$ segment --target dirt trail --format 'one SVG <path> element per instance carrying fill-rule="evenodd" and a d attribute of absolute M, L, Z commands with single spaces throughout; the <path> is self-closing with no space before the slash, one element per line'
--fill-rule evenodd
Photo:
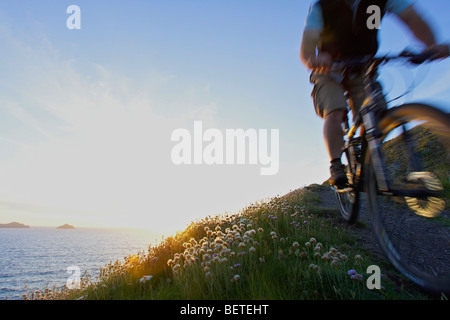
<path fill-rule="evenodd" d="M 357 241 L 357 245 L 366 250 L 373 256 L 381 261 L 386 262 L 386 266 L 392 266 L 392 271 L 394 268 L 390 263 L 382 252 L 372 226 L 372 222 L 369 216 L 364 193 L 361 193 L 360 204 L 360 216 L 357 223 L 353 225 L 348 225 L 341 217 L 338 207 L 337 201 L 334 193 L 329 187 L 323 186 L 315 186 L 313 187 L 305 187 L 315 193 L 320 197 L 320 201 L 317 205 L 318 208 L 324 208 L 334 220 L 338 226 L 344 228 L 356 237 Z M 447 270 L 449 265 L 445 265 L 448 260 L 448 254 L 444 260 L 442 247 L 438 245 L 436 246 L 426 246 L 426 257 L 432 257 L 438 261 L 442 260 L 444 265 L 442 270 Z M 424 229 L 423 225 L 418 226 L 413 224 L 396 224 L 399 233 L 407 235 L 411 235 L 420 234 Z M 432 243 L 436 243 L 436 240 L 439 240 L 439 230 L 443 227 L 438 224 L 427 225 L 427 239 Z M 422 291 L 407 281 L 396 272 L 389 272 L 389 278 L 396 282 L 399 286 L 414 287 L 413 290 Z M 410 247 L 403 247 L 403 254 L 409 255 L 408 250 L 415 253 L 411 256 L 415 256 L 417 252 L 417 247 L 412 246 Z M 426 258 L 422 263 L 420 259 L 414 260 L 421 268 L 423 263 L 427 263 Z M 410 231 L 416 229 L 416 233 Z M 444 214 L 449 214 L 447 210 Z M 413 238 L 410 242 L 414 242 Z"/>
<path fill-rule="evenodd" d="M 313 191 L 319 196 L 321 201 L 318 205 L 319 208 L 323 208 L 334 211 L 331 213 L 339 226 L 351 232 L 357 239 L 357 244 L 372 254 L 377 258 L 387 262 L 387 260 L 381 250 L 372 228 L 372 223 L 369 219 L 364 199 L 364 195 L 362 194 L 360 213 L 359 222 L 353 225 L 348 225 L 340 215 L 336 198 L 334 192 L 328 187 L 322 186 Z"/>

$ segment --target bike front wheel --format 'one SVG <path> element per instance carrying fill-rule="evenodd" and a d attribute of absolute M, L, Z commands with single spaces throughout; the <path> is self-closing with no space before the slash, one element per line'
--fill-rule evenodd
<path fill-rule="evenodd" d="M 382 249 L 393 265 L 415 284 L 432 293 L 450 293 L 450 130 L 450 118 L 448 114 L 433 107 L 421 104 L 408 104 L 390 110 L 380 122 L 379 127 L 382 135 L 381 142 L 381 149 L 386 175 L 389 182 L 389 190 L 379 190 L 373 163 L 370 156 L 370 152 L 366 152 L 365 163 L 369 168 L 366 172 L 368 205 L 373 220 L 375 231 Z"/>

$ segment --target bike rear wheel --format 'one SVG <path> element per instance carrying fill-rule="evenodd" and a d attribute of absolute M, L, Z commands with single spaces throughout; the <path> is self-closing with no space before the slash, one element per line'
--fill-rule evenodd
<path fill-rule="evenodd" d="M 346 168 L 347 175 L 349 182 L 349 187 L 342 190 L 335 190 L 335 194 L 338 204 L 339 209 L 342 217 L 347 223 L 352 224 L 358 219 L 359 213 L 360 192 L 359 191 L 354 180 L 354 173 L 351 172 L 350 167 L 350 161 L 348 152 L 345 152 Z"/>
<path fill-rule="evenodd" d="M 381 152 L 385 162 L 384 166 L 390 183 L 390 192 L 383 192 L 379 190 L 369 152 L 366 153 L 365 162 L 370 168 L 366 171 L 368 204 L 374 226 L 381 248 L 394 266 L 415 284 L 432 293 L 450 293 L 450 131 L 450 119 L 448 114 L 430 106 L 419 104 L 408 104 L 390 110 L 380 122 L 379 127 L 382 134 L 382 143 Z"/>

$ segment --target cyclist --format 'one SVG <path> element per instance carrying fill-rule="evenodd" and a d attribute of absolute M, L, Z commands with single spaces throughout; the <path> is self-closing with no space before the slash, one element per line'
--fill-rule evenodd
<path fill-rule="evenodd" d="M 345 94 L 349 95 L 349 105 L 354 115 L 359 110 L 365 98 L 361 75 L 341 76 L 328 71 L 333 62 L 364 56 L 374 56 L 378 50 L 378 27 L 367 23 L 376 13 L 371 6 L 375 5 L 379 10 L 381 20 L 386 13 L 391 13 L 399 17 L 425 47 L 424 53 L 430 55 L 435 59 L 449 57 L 450 47 L 446 44 L 437 44 L 435 35 L 427 22 L 423 19 L 414 5 L 414 0 L 315 0 L 312 5 L 307 17 L 300 50 L 300 58 L 307 68 L 312 70 L 310 80 L 314 85 L 312 94 L 315 110 L 318 116 L 324 119 L 324 140 L 331 162 L 329 183 L 339 188 L 344 187 L 347 183 L 347 178 L 344 167 L 341 162 L 342 148 L 344 144 L 341 124 L 347 115 L 347 101 Z"/>

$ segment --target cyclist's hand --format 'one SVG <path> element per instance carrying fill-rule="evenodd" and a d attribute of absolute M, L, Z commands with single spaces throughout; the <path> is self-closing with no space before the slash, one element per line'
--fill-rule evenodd
<path fill-rule="evenodd" d="M 315 71 L 319 73 L 324 73 L 324 74 L 328 73 L 331 67 L 332 63 L 332 58 L 330 54 L 326 52 L 319 52 L 316 58 L 314 59 L 313 64 Z"/>
<path fill-rule="evenodd" d="M 448 58 L 450 55 L 450 48 L 449 44 L 443 44 L 439 45 L 433 45 L 427 48 L 423 53 L 425 55 L 429 56 L 430 60 L 434 60 Z"/>

